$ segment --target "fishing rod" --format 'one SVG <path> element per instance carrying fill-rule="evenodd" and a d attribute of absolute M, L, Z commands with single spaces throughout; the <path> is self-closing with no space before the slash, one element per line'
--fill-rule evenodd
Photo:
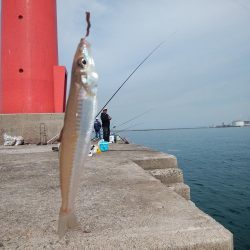
<path fill-rule="evenodd" d="M 155 47 L 142 61 L 132 72 L 120 86 L 114 93 L 110 98 L 100 110 L 96 116 L 97 117 L 107 105 L 113 98 L 124 85 L 129 79 L 140 67 L 157 49 L 164 43 L 166 42 L 164 41 L 163 41 Z"/>
<path fill-rule="evenodd" d="M 130 126 L 126 127 L 123 129 L 116 130 L 116 132 L 121 132 L 126 131 L 124 132 L 129 131 L 132 129 L 130 128 L 132 128 L 139 125 L 143 124 L 145 123 L 137 123 L 135 124 L 134 124 Z"/>
<path fill-rule="evenodd" d="M 137 115 L 134 117 L 116 126 L 113 126 L 113 129 L 117 129 L 117 128 L 122 126 L 136 119 L 137 119 L 145 114 L 149 113 L 151 110 L 148 110 L 144 112 L 139 114 L 140 115 Z"/>

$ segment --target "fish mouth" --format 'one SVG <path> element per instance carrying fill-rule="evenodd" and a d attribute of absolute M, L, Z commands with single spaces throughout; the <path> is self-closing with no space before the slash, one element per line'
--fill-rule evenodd
<path fill-rule="evenodd" d="M 85 38 L 81 38 L 80 43 L 82 46 L 87 46 L 88 48 L 89 44 Z"/>

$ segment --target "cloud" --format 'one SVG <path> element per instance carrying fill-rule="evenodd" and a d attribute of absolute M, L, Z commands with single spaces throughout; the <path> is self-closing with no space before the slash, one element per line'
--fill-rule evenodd
<path fill-rule="evenodd" d="M 234 120 L 238 114 L 242 113 L 246 116 L 250 116 L 248 112 L 250 101 L 247 97 L 250 67 L 249 61 L 250 55 L 250 32 L 248 28 L 250 16 L 249 11 L 241 5 L 250 6 L 246 0 L 207 0 L 201 1 L 195 0 L 183 1 L 185 0 L 168 1 L 164 0 L 152 1 L 147 0 L 143 1 L 79 1 L 59 0 L 58 7 L 59 55 L 61 64 L 66 65 L 69 73 L 74 52 L 79 39 L 84 35 L 86 26 L 84 12 L 90 9 L 92 26 L 90 32 L 89 41 L 91 42 L 97 68 L 100 77 L 98 94 L 100 107 L 109 99 L 114 92 L 132 71 L 155 46 L 162 40 L 167 41 L 131 78 L 116 96 L 109 105 L 113 123 L 119 123 L 151 108 L 155 110 L 147 116 L 139 118 L 145 122 L 144 127 L 150 126 L 157 127 L 161 126 L 164 120 L 165 127 L 174 126 L 193 126 L 200 125 L 200 117 L 204 123 L 212 123 L 227 119 Z M 217 106 L 225 108 L 218 110 Z M 206 120 L 206 114 L 210 114 Z"/>
<path fill-rule="evenodd" d="M 153 111 L 139 119 L 140 127 L 163 127 L 172 127 L 195 126 L 233 120 L 250 118 L 249 74 L 250 70 L 250 31 L 248 27 L 250 19 L 250 5 L 248 0 L 178 0 L 174 1 L 166 0 L 128 0 L 124 1 L 106 0 L 57 0 L 59 57 L 60 64 L 65 65 L 70 76 L 72 59 L 77 45 L 80 39 L 85 33 L 86 26 L 85 19 L 85 11 L 90 11 L 92 26 L 88 40 L 91 42 L 97 68 L 100 77 L 98 93 L 99 107 L 103 105 L 126 78 L 152 49 L 161 41 L 166 40 L 165 44 L 137 71 L 109 104 L 109 110 L 113 118 L 112 122 L 117 124 L 129 119 L 149 109 Z"/>

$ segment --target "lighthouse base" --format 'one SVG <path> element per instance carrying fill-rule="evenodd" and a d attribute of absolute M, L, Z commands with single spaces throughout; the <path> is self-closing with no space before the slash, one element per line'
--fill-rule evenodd
<path fill-rule="evenodd" d="M 5 133 L 11 136 L 22 136 L 25 143 L 34 144 L 46 144 L 48 140 L 56 136 L 61 130 L 63 125 L 64 113 L 46 113 L 42 114 L 0 114 L 0 145 L 3 145 L 4 141 L 4 135 Z"/>

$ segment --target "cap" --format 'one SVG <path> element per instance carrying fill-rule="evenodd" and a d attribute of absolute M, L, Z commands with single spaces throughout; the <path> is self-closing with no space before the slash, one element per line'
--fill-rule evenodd
<path fill-rule="evenodd" d="M 104 109 L 103 107 L 103 110 L 107 110 L 106 106 Z"/>

